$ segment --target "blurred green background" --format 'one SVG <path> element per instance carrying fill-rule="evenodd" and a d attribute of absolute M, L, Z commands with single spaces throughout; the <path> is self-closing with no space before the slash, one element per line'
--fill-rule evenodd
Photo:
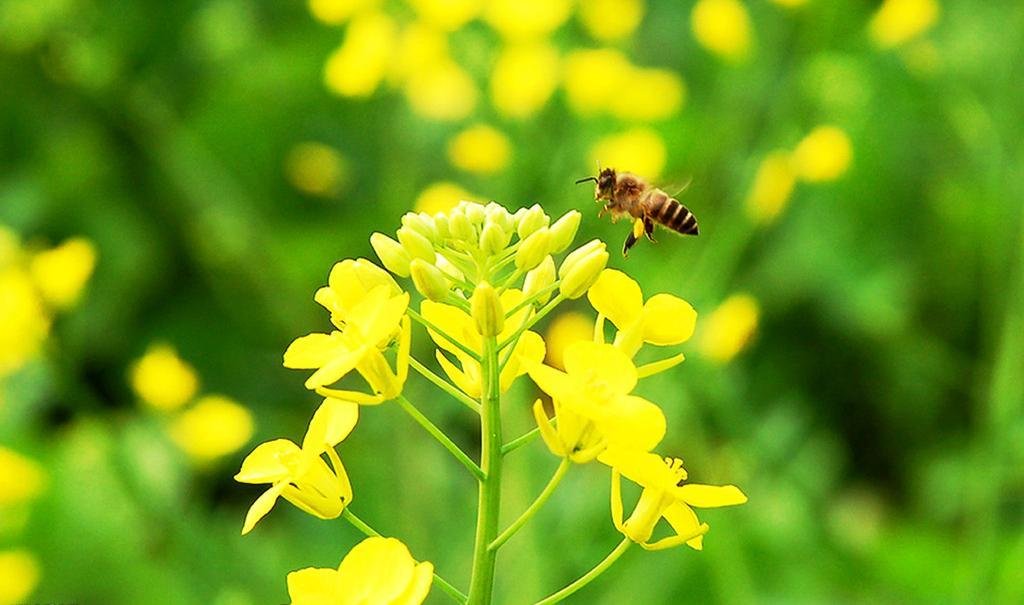
<path fill-rule="evenodd" d="M 7 502 L 0 488 L 0 553 L 20 553 L 0 566 L 11 602 L 237 604 L 286 602 L 285 573 L 307 566 L 333 567 L 361 536 L 343 521 L 319 521 L 282 502 L 248 537 L 238 536 L 244 513 L 259 491 L 231 480 L 244 454 L 258 442 L 282 436 L 299 440 L 319 399 L 302 387 L 305 374 L 282 368 L 280 356 L 292 338 L 329 326 L 312 296 L 339 258 L 372 257 L 370 232 L 393 232 L 405 210 L 441 207 L 459 194 L 516 207 L 540 202 L 553 217 L 575 207 L 585 214 L 578 241 L 601 236 L 615 252 L 610 263 L 637 278 L 647 295 L 667 291 L 689 300 L 701 314 L 685 365 L 643 383 L 640 392 L 665 408 L 670 430 L 659 451 L 683 457 L 694 481 L 739 484 L 750 498 L 746 506 L 703 513 L 712 527 L 703 551 L 629 552 L 614 569 L 571 600 L 578 603 L 783 602 L 1024 602 L 1024 103 L 1024 6 L 1020 2 L 779 0 L 476 2 L 212 1 L 0 0 L 0 221 L 28 256 L 78 236 L 95 246 L 95 269 L 76 304 L 59 312 L 38 349 L 0 378 L 0 446 L 21 456 L 38 488 L 19 498 L 14 463 L 6 461 Z M 387 405 L 365 411 L 357 431 L 339 448 L 355 486 L 354 511 L 462 587 L 468 580 L 475 484 L 402 412 Z M 540 515 L 500 553 L 497 603 L 533 602 L 587 570 L 619 541 L 608 515 L 607 469 L 577 467 Z M 196 370 L 201 394 L 221 393 L 251 410 L 256 432 L 243 448 L 197 465 L 167 436 L 168 417 L 143 405 L 130 385 L 130 367 L 154 343 L 168 343 Z M 700 218 L 701 236 L 641 242 L 625 260 L 617 251 L 628 227 L 598 219 L 591 191 L 572 182 L 594 171 L 594 160 L 642 173 L 662 185 L 692 183 L 680 199 Z M 510 456 L 503 509 L 510 520 L 541 489 L 557 462 L 538 442 Z M 424 381 L 412 379 L 407 395 L 471 452 L 477 438 L 474 419 Z M 529 429 L 533 386 L 524 378 L 510 394 L 505 413 L 511 435 Z M 757 305 L 754 318 L 709 320 L 722 301 L 739 292 Z M 429 339 L 415 331 L 414 356 L 431 359 Z M 715 355 L 715 338 L 735 341 L 735 351 Z M 822 125 L 833 136 L 806 139 Z M 436 588 L 428 603 L 448 602 Z"/>

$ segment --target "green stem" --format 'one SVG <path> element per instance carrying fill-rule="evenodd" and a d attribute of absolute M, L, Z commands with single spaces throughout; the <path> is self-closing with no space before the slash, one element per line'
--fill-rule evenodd
<path fill-rule="evenodd" d="M 510 317 L 523 308 L 532 304 L 540 298 L 551 293 L 559 287 L 561 282 L 559 279 L 555 281 L 531 296 L 523 300 L 509 310 L 505 312 L 505 317 Z"/>
<path fill-rule="evenodd" d="M 567 598 L 585 586 L 603 573 L 631 546 L 632 542 L 630 538 L 626 537 L 616 548 L 591 570 L 564 588 L 538 602 L 534 605 L 551 605 Z"/>
<path fill-rule="evenodd" d="M 480 404 L 436 374 L 424 365 L 414 358 L 410 357 L 409 363 L 411 367 L 434 384 L 449 394 L 461 403 L 478 414 L 480 413 Z"/>
<path fill-rule="evenodd" d="M 565 299 L 563 295 L 559 294 L 538 311 L 536 314 L 529 318 L 508 338 L 498 345 L 498 350 L 503 350 L 507 347 L 499 365 L 499 370 L 504 368 L 510 359 L 515 348 L 515 344 L 522 335 L 524 333 L 548 314 L 559 304 Z"/>
<path fill-rule="evenodd" d="M 347 508 L 342 513 L 343 518 L 364 534 L 370 537 L 379 537 L 382 535 L 375 530 Z M 434 583 L 457 602 L 461 605 L 466 603 L 466 596 L 460 591 L 438 574 L 433 573 Z"/>
<path fill-rule="evenodd" d="M 484 379 L 484 394 L 481 401 L 481 467 L 486 477 L 479 484 L 478 510 L 471 579 L 467 603 L 471 605 L 490 605 L 493 587 L 496 551 L 487 548 L 497 535 L 499 518 L 502 454 L 502 432 L 500 412 L 500 386 L 498 364 L 498 348 L 494 335 L 484 338 L 484 355 L 482 363 L 482 371 Z"/>
<path fill-rule="evenodd" d="M 411 403 L 403 395 L 399 395 L 396 400 L 400 406 L 405 411 L 443 446 L 481 482 L 485 481 L 485 471 L 478 466 L 439 428 L 434 424 Z"/>
<path fill-rule="evenodd" d="M 415 311 L 410 308 L 407 311 L 410 317 L 425 327 L 429 330 L 434 332 L 460 350 L 471 358 L 479 362 L 481 358 L 479 354 L 465 346 L 460 341 L 449 335 L 444 331 Z"/>
<path fill-rule="evenodd" d="M 521 528 L 547 501 L 560 483 L 571 465 L 571 461 L 566 456 L 562 461 L 549 481 L 542 491 L 530 506 L 505 530 L 489 545 L 489 550 L 497 550 Z"/>
<path fill-rule="evenodd" d="M 539 434 L 539 427 L 531 430 L 505 444 L 502 448 L 502 456 L 506 455 L 533 441 Z"/>

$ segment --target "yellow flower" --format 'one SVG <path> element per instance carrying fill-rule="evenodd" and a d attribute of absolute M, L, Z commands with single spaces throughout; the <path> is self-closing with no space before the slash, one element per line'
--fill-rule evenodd
<path fill-rule="evenodd" d="M 422 19 L 446 31 L 455 31 L 479 15 L 483 8 L 484 0 L 407 0 L 408 4 L 413 8 Z"/>
<path fill-rule="evenodd" d="M 285 162 L 285 174 L 291 185 L 301 192 L 310 195 L 328 197 L 338 194 L 347 177 L 348 171 L 347 163 L 338 151 L 327 145 L 315 142 L 304 142 L 296 145 L 290 150 Z"/>
<path fill-rule="evenodd" d="M 665 166 L 667 153 L 665 143 L 657 132 L 649 128 L 640 127 L 629 130 L 620 134 L 603 138 L 593 147 L 590 154 L 591 168 L 596 161 L 602 166 L 609 166 L 643 175 L 649 178 L 655 178 L 660 175 Z"/>
<path fill-rule="evenodd" d="M 376 6 L 380 0 L 308 0 L 309 10 L 316 19 L 326 24 L 333 25 L 340 25 L 360 11 Z"/>
<path fill-rule="evenodd" d="M 504 37 L 512 39 L 531 38 L 540 38 L 548 35 L 561 26 L 570 17 L 572 6 L 571 0 L 490 0 L 484 13 L 484 20 Z"/>
<path fill-rule="evenodd" d="M 543 436 L 550 449 L 558 455 L 578 455 L 581 460 L 591 459 L 607 445 L 618 445 L 648 451 L 660 442 L 666 430 L 666 422 L 662 410 L 652 402 L 630 394 L 638 381 L 638 372 L 629 357 L 612 345 L 582 341 L 570 345 L 565 352 L 565 372 L 537 363 L 529 369 L 530 378 L 555 401 L 556 415 L 568 410 L 566 426 L 562 427 L 562 416 L 558 415 L 558 434 L 554 432 L 538 402 L 534 405 L 534 413 Z"/>
<path fill-rule="evenodd" d="M 852 145 L 846 133 L 838 127 L 826 125 L 817 127 L 798 144 L 792 155 L 792 164 L 798 178 L 810 182 L 834 181 L 846 172 L 852 160 Z"/>
<path fill-rule="evenodd" d="M 438 182 L 430 185 L 420 193 L 414 204 L 414 209 L 418 212 L 424 212 L 429 214 L 446 213 L 455 207 L 460 201 L 474 199 L 472 195 L 459 185 L 448 182 Z"/>
<path fill-rule="evenodd" d="M 700 350 L 705 357 L 720 363 L 726 363 L 742 351 L 755 333 L 759 318 L 759 307 L 756 300 L 748 294 L 736 294 L 731 296 L 712 312 L 704 326 L 700 341 Z"/>
<path fill-rule="evenodd" d="M 940 6 L 936 0 L 885 0 L 872 18 L 869 25 L 869 34 L 872 40 L 879 48 L 886 49 L 893 48 L 911 40 L 929 29 L 937 22 L 940 11 Z"/>
<path fill-rule="evenodd" d="M 12 266 L 7 269 L 0 267 L 0 378 L 19 370 L 38 353 L 49 332 L 51 320 L 36 290 L 28 276 L 24 271 Z"/>
<path fill-rule="evenodd" d="M 95 247 L 89 240 L 82 238 L 72 238 L 54 248 L 35 254 L 30 261 L 29 269 L 37 288 L 45 301 L 54 307 L 61 309 L 68 308 L 76 303 L 95 266 L 97 256 Z"/>
<path fill-rule="evenodd" d="M 691 305 L 682 299 L 669 294 L 656 294 L 645 303 L 639 284 L 622 272 L 606 268 L 587 294 L 592 305 L 600 314 L 596 333 L 603 338 L 603 318 L 608 318 L 617 328 L 614 345 L 632 359 L 644 342 L 660 346 L 665 346 L 683 343 L 692 336 L 696 323 L 697 314 Z M 678 355 L 674 359 L 682 362 L 682 356 Z"/>
<path fill-rule="evenodd" d="M 584 27 L 592 37 L 599 40 L 612 42 L 626 38 L 634 32 L 642 20 L 646 9 L 645 0 L 588 0 L 579 4 L 578 16 Z"/>
<path fill-rule="evenodd" d="M 373 94 L 384 77 L 390 62 L 397 35 L 397 29 L 393 20 L 383 13 L 373 12 L 358 17 L 349 25 L 345 39 L 341 46 L 330 55 L 325 66 L 324 78 L 327 88 L 338 95 L 349 97 L 365 97 Z"/>
<path fill-rule="evenodd" d="M 705 508 L 737 505 L 747 502 L 747 497 L 733 485 L 719 486 L 682 483 L 688 477 L 680 459 L 662 458 L 656 454 L 632 451 L 616 448 L 607 450 L 597 458 L 612 469 L 612 487 L 611 502 L 613 522 L 619 531 L 647 550 L 659 550 L 685 544 L 697 550 L 702 550 L 703 536 L 709 530 L 708 525 L 699 521 L 692 507 Z M 621 495 L 621 479 L 622 475 L 643 487 L 640 498 L 630 518 L 623 523 L 623 505 Z M 674 530 L 674 535 L 649 543 L 655 527 L 663 516 Z"/>
<path fill-rule="evenodd" d="M 507 46 L 502 52 L 495 65 L 491 76 L 490 89 L 493 102 L 498 111 L 507 116 L 520 119 L 530 117 L 542 108 L 548 101 L 558 84 L 559 60 L 558 53 L 552 45 L 542 42 L 532 42 Z"/>
<path fill-rule="evenodd" d="M 360 258 L 355 260 L 349 259 L 342 260 L 333 266 L 328 279 L 328 286 L 322 287 L 315 293 L 314 300 L 330 312 L 333 323 L 340 328 L 344 327 L 348 317 L 353 313 L 358 305 L 377 287 L 384 287 L 386 293 L 392 297 L 400 295 L 401 289 L 390 274 L 367 259 Z"/>
<path fill-rule="evenodd" d="M 181 407 L 193 398 L 198 390 L 199 382 L 198 376 L 192 366 L 182 360 L 173 348 L 164 344 L 154 344 L 149 347 L 143 357 L 134 363 L 130 372 L 130 379 L 133 390 L 146 405 L 161 411 L 170 411 Z"/>
<path fill-rule="evenodd" d="M 193 460 L 199 464 L 204 464 L 237 451 L 249 441 L 253 434 L 254 426 L 252 415 L 248 409 L 227 397 L 216 395 L 209 395 L 199 399 L 192 407 L 175 418 L 169 426 L 169 434 L 178 446 Z"/>
<path fill-rule="evenodd" d="M 433 68 L 437 66 L 451 61 L 449 52 L 447 35 L 432 25 L 422 22 L 415 22 L 404 27 L 399 35 L 390 70 L 390 81 L 397 85 L 403 84 L 413 75 Z"/>
<path fill-rule="evenodd" d="M 40 566 L 36 557 L 27 550 L 12 550 L 0 551 L 0 605 L 15 605 L 25 602 L 35 589 L 41 577 Z"/>
<path fill-rule="evenodd" d="M 619 51 L 612 49 L 597 49 L 593 50 L 576 50 L 569 53 L 565 59 L 564 82 L 568 103 L 572 110 L 584 116 L 593 115 L 607 110 L 615 96 L 622 92 L 622 83 L 627 81 L 628 77 L 633 71 L 633 67 L 625 56 Z"/>
<path fill-rule="evenodd" d="M 478 398 L 481 394 L 483 377 L 479 363 L 438 332 L 427 330 L 437 346 L 436 357 L 442 368 L 456 386 L 471 397 Z M 425 300 L 421 305 L 421 312 L 424 318 L 453 339 L 478 355 L 482 354 L 483 342 L 473 317 L 457 307 Z M 500 387 L 502 392 L 507 391 L 515 379 L 526 373 L 528 367 L 541 361 L 545 353 L 543 339 L 534 332 L 526 330 L 519 339 L 508 362 L 500 373 Z M 528 305 L 505 319 L 503 328 L 496 338 L 499 343 L 509 338 L 530 316 L 532 308 Z M 503 309 L 510 309 L 522 302 L 522 292 L 509 288 L 499 296 Z M 457 365 L 444 352 L 456 357 Z"/>
<path fill-rule="evenodd" d="M 649 68 L 632 68 L 614 94 L 611 95 L 609 104 L 611 113 L 622 120 L 631 121 L 651 121 L 665 119 L 677 113 L 684 103 L 686 91 L 684 83 L 678 74 L 669 70 Z"/>
<path fill-rule="evenodd" d="M 4 447 L 0 447 L 0 503 L 0 509 L 20 505 L 36 499 L 46 487 L 47 477 L 43 468 L 36 462 Z"/>
<path fill-rule="evenodd" d="M 476 86 L 469 74 L 453 61 L 447 60 L 428 67 L 410 75 L 404 87 L 405 94 L 414 112 L 425 118 L 442 121 L 457 121 L 469 116 L 475 108 L 478 95 Z"/>
<path fill-rule="evenodd" d="M 507 166 L 511 152 L 511 147 L 507 137 L 495 128 L 480 123 L 464 130 L 451 140 L 448 146 L 448 153 L 449 159 L 453 165 L 468 172 L 483 174 L 491 174 L 502 170 Z"/>
<path fill-rule="evenodd" d="M 746 59 L 750 51 L 752 34 L 749 16 L 745 5 L 738 0 L 699 0 L 694 6 L 691 17 L 691 26 L 697 41 L 709 51 L 729 61 L 738 62 Z"/>
<path fill-rule="evenodd" d="M 566 312 L 556 316 L 549 324 L 545 337 L 547 352 L 546 362 L 557 369 L 564 369 L 564 353 L 567 347 L 575 342 L 593 340 L 594 326 L 592 321 L 583 314 L 578 312 Z"/>
<path fill-rule="evenodd" d="M 762 224 L 770 223 L 785 209 L 794 188 L 796 178 L 793 170 L 789 152 L 778 150 L 772 152 L 762 160 L 746 200 L 747 214 L 756 222 Z"/>
<path fill-rule="evenodd" d="M 248 511 L 242 530 L 243 535 L 251 531 L 258 521 L 270 512 L 279 497 L 283 497 L 304 512 L 323 519 L 337 518 L 353 498 L 352 488 L 345 470 L 334 448 L 352 431 L 358 419 L 358 404 L 327 397 L 316 411 L 310 423 L 301 448 L 289 439 L 278 439 L 260 444 L 246 457 L 234 479 L 239 482 L 254 484 L 271 484 L 270 488 L 255 501 Z M 330 468 L 322 457 L 325 452 L 332 463 Z"/>
<path fill-rule="evenodd" d="M 394 538 L 370 537 L 355 546 L 343 559 L 338 569 L 308 568 L 289 573 L 287 580 L 288 590 L 292 605 L 420 605 L 429 593 L 433 579 L 433 565 L 429 562 L 417 563 L 403 543 Z"/>

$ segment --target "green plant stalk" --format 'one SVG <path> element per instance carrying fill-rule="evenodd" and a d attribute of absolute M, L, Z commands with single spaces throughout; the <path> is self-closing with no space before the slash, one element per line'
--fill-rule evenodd
<path fill-rule="evenodd" d="M 616 548 L 591 570 L 564 588 L 538 602 L 534 605 L 551 605 L 559 602 L 567 598 L 588 584 L 610 568 L 617 560 L 632 544 L 632 540 L 627 536 Z"/>
<path fill-rule="evenodd" d="M 475 463 L 441 430 L 435 425 L 410 402 L 403 395 L 399 395 L 396 400 L 401 408 L 407 413 L 442 445 L 480 481 L 484 481 L 485 472 Z"/>
<path fill-rule="evenodd" d="M 539 427 L 531 430 L 505 444 L 502 448 L 502 454 L 503 456 L 508 454 L 533 441 L 539 434 Z"/>
<path fill-rule="evenodd" d="M 496 552 L 488 548 L 497 535 L 500 510 L 502 451 L 502 432 L 500 410 L 500 389 L 497 342 L 494 336 L 484 337 L 482 368 L 484 379 L 484 394 L 481 400 L 481 466 L 484 476 L 479 485 L 478 510 L 471 579 L 467 603 L 471 605 L 490 605 L 493 588 Z"/>
<path fill-rule="evenodd" d="M 458 401 L 476 413 L 480 414 L 480 404 L 464 393 L 433 372 L 423 364 L 414 358 L 410 357 L 409 361 L 411 367 L 435 385 L 439 387 Z"/>
<path fill-rule="evenodd" d="M 540 510 L 557 488 L 571 465 L 571 460 L 567 457 L 562 459 L 557 469 L 543 490 L 529 507 L 489 545 L 490 550 L 496 550 L 515 534 L 523 525 L 533 517 L 536 512 Z"/>

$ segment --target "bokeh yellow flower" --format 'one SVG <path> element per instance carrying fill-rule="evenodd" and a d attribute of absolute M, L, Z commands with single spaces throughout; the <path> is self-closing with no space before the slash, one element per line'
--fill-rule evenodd
<path fill-rule="evenodd" d="M 35 254 L 31 259 L 29 269 L 36 287 L 45 301 L 50 305 L 59 309 L 65 309 L 75 304 L 94 270 L 97 255 L 95 247 L 88 239 L 78 237 L 72 238 L 53 248 Z"/>
<path fill-rule="evenodd" d="M 15 265 L 4 268 L 0 267 L 0 378 L 18 370 L 37 355 L 49 332 L 51 320 L 29 276 Z"/>
<path fill-rule="evenodd" d="M 596 143 L 592 148 L 590 154 L 590 166 L 597 162 L 603 167 L 612 167 L 642 175 L 647 178 L 655 178 L 661 175 L 666 163 L 667 151 L 664 141 L 655 130 L 645 127 L 637 127 L 619 134 L 607 136 Z"/>
<path fill-rule="evenodd" d="M 402 85 L 410 76 L 451 60 L 448 45 L 448 37 L 445 33 L 434 26 L 422 21 L 417 21 L 405 26 L 399 34 L 396 46 L 392 57 L 389 78 L 393 84 Z"/>
<path fill-rule="evenodd" d="M 484 20 L 502 36 L 509 39 L 538 38 L 549 35 L 561 26 L 570 16 L 573 4 L 572 0 L 489 0 L 484 13 Z"/>
<path fill-rule="evenodd" d="M 327 145 L 316 142 L 304 142 L 296 145 L 289 151 L 285 163 L 285 174 L 290 184 L 301 192 L 310 195 L 326 197 L 337 195 L 347 179 L 348 171 L 347 162 L 337 150 Z"/>
<path fill-rule="evenodd" d="M 624 39 L 633 34 L 643 19 L 646 9 L 646 0 L 585 0 L 578 5 L 578 17 L 589 35 L 598 40 L 608 42 L 612 42 Z"/>
<path fill-rule="evenodd" d="M 751 50 L 752 42 L 752 28 L 746 6 L 739 0 L 699 0 L 693 7 L 691 18 L 691 26 L 696 39 L 701 45 L 711 52 L 729 61 L 738 62 L 747 58 Z"/>
<path fill-rule="evenodd" d="M 308 6 L 311 13 L 317 20 L 330 25 L 340 25 L 359 12 L 365 10 L 373 8 L 380 3 L 380 0 L 308 0 Z"/>
<path fill-rule="evenodd" d="M 566 55 L 564 73 L 564 85 L 569 106 L 576 113 L 586 116 L 593 115 L 607 110 L 615 96 L 622 92 L 621 85 L 633 71 L 633 67 L 624 54 L 614 49 L 594 49 L 592 50 L 575 50 Z"/>
<path fill-rule="evenodd" d="M 130 382 L 135 393 L 146 405 L 161 411 L 170 411 L 181 407 L 191 400 L 196 394 L 199 384 L 198 375 L 191 365 L 182 360 L 171 346 L 164 344 L 155 344 L 150 346 L 142 357 L 134 363 L 130 371 Z"/>
<path fill-rule="evenodd" d="M 169 433 L 174 442 L 194 461 L 199 464 L 205 464 L 237 451 L 251 439 L 254 428 L 253 416 L 248 409 L 231 399 L 218 395 L 209 395 L 201 398 L 191 407 L 173 419 L 169 427 Z"/>
<path fill-rule="evenodd" d="M 755 298 L 748 294 L 733 294 L 710 314 L 704 325 L 699 345 L 700 352 L 707 358 L 720 363 L 728 362 L 744 349 L 753 337 L 759 322 L 760 308 Z"/>
<path fill-rule="evenodd" d="M 41 570 L 37 558 L 31 553 L 24 549 L 0 551 L 0 605 L 16 605 L 24 603 L 36 588 L 41 577 Z"/>
<path fill-rule="evenodd" d="M 559 70 L 559 59 L 557 51 L 552 45 L 542 42 L 532 42 L 508 45 L 503 49 L 493 69 L 490 81 L 490 92 L 494 106 L 505 116 L 516 118 L 528 118 L 541 109 L 547 103 L 558 84 Z"/>
<path fill-rule="evenodd" d="M 509 140 L 503 133 L 492 127 L 484 124 L 478 124 L 470 127 L 457 134 L 448 144 L 448 158 L 454 166 L 464 171 L 482 174 L 491 174 L 502 170 L 507 167 L 511 153 L 511 146 Z"/>
<path fill-rule="evenodd" d="M 404 91 L 413 111 L 422 117 L 440 121 L 456 121 L 468 117 L 473 111 L 479 98 L 476 85 L 470 75 L 454 61 L 448 60 L 426 67 L 422 70 L 410 75 L 404 86 Z"/>
<path fill-rule="evenodd" d="M 790 154 L 783 150 L 777 150 L 770 153 L 764 158 L 759 166 L 745 202 L 748 214 L 756 223 L 765 224 L 772 222 L 785 208 L 788 203 L 794 189 L 796 176 L 793 169 Z"/>
<path fill-rule="evenodd" d="M 346 555 L 337 569 L 309 568 L 289 573 L 287 579 L 288 590 L 292 605 L 419 605 L 426 599 L 433 581 L 433 565 L 429 562 L 416 562 L 405 545 L 395 538 L 369 537 L 358 544 Z"/>
<path fill-rule="evenodd" d="M 594 329 L 594 321 L 582 313 L 571 311 L 557 315 L 550 323 L 545 335 L 545 340 L 547 347 L 546 363 L 556 368 L 564 370 L 564 351 L 570 345 L 576 342 L 593 339 Z"/>
<path fill-rule="evenodd" d="M 397 26 L 391 18 L 381 12 L 372 12 L 355 17 L 348 28 L 342 45 L 328 57 L 324 73 L 325 83 L 329 90 L 339 95 L 349 97 L 365 97 L 373 94 L 387 73 L 397 37 Z"/>
<path fill-rule="evenodd" d="M 938 21 L 940 6 L 937 0 L 885 0 L 873 16 L 869 24 L 869 35 L 878 48 L 887 49 L 896 47 L 917 37 L 929 29 Z"/>
<path fill-rule="evenodd" d="M 421 19 L 445 31 L 454 31 L 459 29 L 467 23 L 478 16 L 483 9 L 484 0 L 405 0 L 413 8 Z"/>
<path fill-rule="evenodd" d="M 686 90 L 682 78 L 676 73 L 665 69 L 649 68 L 633 68 L 627 73 L 626 78 L 617 88 L 617 92 L 611 96 L 609 107 L 613 115 L 627 121 L 650 121 L 661 120 L 675 115 L 681 108 L 685 100 Z"/>
<path fill-rule="evenodd" d="M 444 213 L 452 209 L 461 201 L 474 199 L 472 195 L 459 185 L 449 182 L 444 181 L 430 184 L 418 195 L 414 203 L 414 209 L 418 212 L 424 212 L 428 214 Z"/>
<path fill-rule="evenodd" d="M 0 446 L 0 508 L 17 506 L 34 500 L 43 492 L 47 483 L 47 476 L 44 468 L 34 461 L 10 449 Z"/>
<path fill-rule="evenodd" d="M 850 166 L 853 156 L 852 145 L 848 136 L 843 130 L 835 126 L 828 125 L 817 127 L 799 142 L 792 155 L 792 165 L 798 179 L 809 182 L 819 182 L 835 180 L 844 174 Z"/>

